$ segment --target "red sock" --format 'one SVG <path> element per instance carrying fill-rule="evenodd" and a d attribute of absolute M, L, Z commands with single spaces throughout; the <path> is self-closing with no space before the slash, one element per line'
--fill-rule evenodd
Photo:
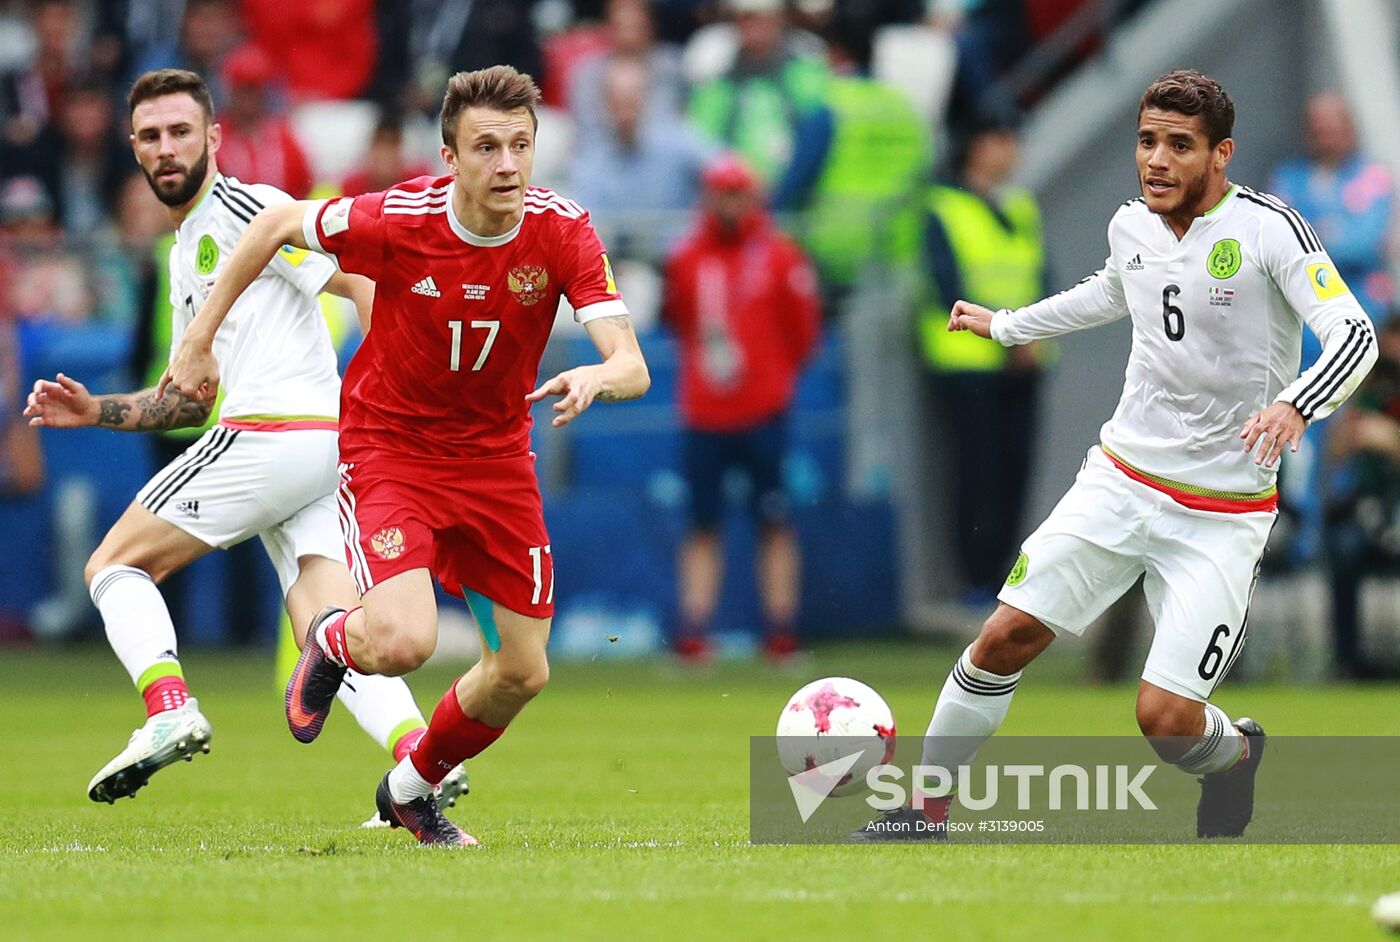
<path fill-rule="evenodd" d="M 185 681 L 180 676 L 167 676 L 152 682 L 142 693 L 147 708 L 148 718 L 159 713 L 180 708 L 189 700 L 189 694 Z"/>
<path fill-rule="evenodd" d="M 348 619 L 354 612 L 359 611 L 360 606 L 347 611 L 333 619 L 325 628 L 325 651 L 333 659 L 350 669 L 360 673 L 364 673 L 353 661 L 349 652 L 345 631 L 345 626 Z"/>
<path fill-rule="evenodd" d="M 948 796 L 936 798 L 930 797 L 921 792 L 916 790 L 911 804 L 914 809 L 920 811 L 934 824 L 940 824 L 946 822 L 950 806 L 952 802 L 952 796 Z"/>
<path fill-rule="evenodd" d="M 414 749 L 427 731 L 427 727 L 420 727 L 404 733 L 393 745 L 392 753 L 396 762 L 400 761 Z"/>
<path fill-rule="evenodd" d="M 428 782 L 437 784 L 458 764 L 477 755 L 499 738 L 506 728 L 491 727 L 464 714 L 456 696 L 454 684 L 435 708 L 427 730 L 409 756 L 418 773 Z"/>

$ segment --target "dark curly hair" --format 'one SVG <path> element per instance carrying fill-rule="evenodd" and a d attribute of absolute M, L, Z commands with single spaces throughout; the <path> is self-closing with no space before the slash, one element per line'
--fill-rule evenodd
<path fill-rule="evenodd" d="M 1212 147 L 1232 135 L 1235 115 L 1234 103 L 1217 81 L 1195 70 L 1176 70 L 1160 76 L 1145 91 L 1140 102 L 1139 117 L 1145 109 L 1151 108 L 1199 117 Z"/>

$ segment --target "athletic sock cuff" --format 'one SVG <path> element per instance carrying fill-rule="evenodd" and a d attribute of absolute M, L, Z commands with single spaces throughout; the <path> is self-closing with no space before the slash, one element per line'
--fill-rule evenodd
<path fill-rule="evenodd" d="M 1004 696 L 1013 692 L 1021 675 L 1020 671 L 1010 675 L 999 675 L 975 666 L 971 660 L 971 645 L 962 654 L 952 671 L 952 676 L 956 684 L 963 692 L 976 696 Z"/>
<path fill-rule="evenodd" d="M 1204 730 L 1199 741 L 1174 764 L 1189 774 L 1207 774 L 1219 771 L 1234 765 L 1243 747 L 1243 736 L 1235 729 L 1227 714 L 1213 704 L 1205 703 L 1204 708 Z"/>
<path fill-rule="evenodd" d="M 138 578 L 154 584 L 150 575 L 141 569 L 124 565 L 111 565 L 96 573 L 89 584 L 89 593 L 94 604 L 100 608 L 103 595 L 114 584 L 125 578 Z"/>
<path fill-rule="evenodd" d="M 174 660 L 163 660 L 143 670 L 135 684 L 138 692 L 144 693 L 150 686 L 160 680 L 173 677 L 183 679 L 183 672 L 181 664 Z"/>

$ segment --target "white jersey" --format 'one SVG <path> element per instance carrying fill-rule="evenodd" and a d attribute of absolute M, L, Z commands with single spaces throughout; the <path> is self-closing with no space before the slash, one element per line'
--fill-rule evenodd
<path fill-rule="evenodd" d="M 338 416 L 340 383 L 335 353 L 316 298 L 337 268 L 322 256 L 285 246 L 237 300 L 216 334 L 213 347 L 225 396 L 221 409 L 222 418 L 263 423 L 308 419 L 333 419 Z M 204 302 L 247 225 L 264 206 L 292 201 L 287 194 L 269 185 L 241 183 L 221 173 L 180 226 L 169 260 L 172 314 L 172 356 L 190 322 Z"/>
<path fill-rule="evenodd" d="M 1274 197 L 1233 185 L 1219 205 L 1194 221 L 1181 240 L 1140 198 L 1129 201 L 1115 214 L 1108 228 L 1110 254 L 1101 270 L 1065 292 L 1015 311 L 998 311 L 991 323 L 992 338 L 1009 347 L 1132 316 L 1133 334 L 1123 391 L 1114 416 L 1100 429 L 1103 447 L 1123 462 L 1171 484 L 1243 498 L 1263 495 L 1273 488 L 1276 470 L 1258 465 L 1243 451 L 1240 430 L 1250 417 L 1277 400 L 1294 404 L 1308 423 L 1328 416 L 1353 392 L 1377 358 L 1376 336 L 1370 321 L 1340 277 L 1313 230 L 1299 214 Z M 1324 349 L 1316 364 L 1299 376 L 1302 328 L 1305 323 L 1320 339 Z"/>

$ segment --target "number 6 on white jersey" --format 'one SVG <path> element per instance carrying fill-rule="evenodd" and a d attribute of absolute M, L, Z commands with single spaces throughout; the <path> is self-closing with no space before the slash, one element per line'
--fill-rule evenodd
<path fill-rule="evenodd" d="M 472 367 L 472 371 L 480 371 L 486 362 L 498 334 L 500 325 L 500 320 L 472 320 L 469 325 L 474 329 L 486 329 L 488 333 L 479 356 Z M 447 323 L 452 332 L 452 345 L 450 363 L 450 370 L 454 372 L 460 371 L 463 321 L 453 320 Z"/>

